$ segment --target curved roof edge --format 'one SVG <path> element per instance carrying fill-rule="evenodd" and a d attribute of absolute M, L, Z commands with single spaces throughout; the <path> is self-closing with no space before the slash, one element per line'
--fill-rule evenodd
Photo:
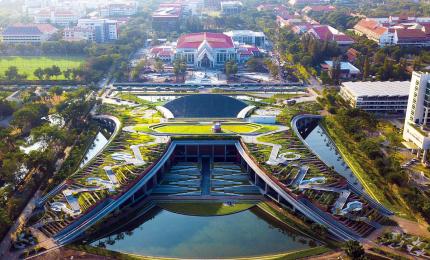
<path fill-rule="evenodd" d="M 249 114 L 253 112 L 252 111 L 256 109 L 256 106 L 252 105 L 248 106 L 243 109 L 238 113 L 237 118 L 243 119 L 249 115 Z"/>
<path fill-rule="evenodd" d="M 166 107 L 160 106 L 156 106 L 156 108 L 164 117 L 164 118 L 168 119 L 172 119 L 175 118 L 173 113 L 168 109 Z"/>

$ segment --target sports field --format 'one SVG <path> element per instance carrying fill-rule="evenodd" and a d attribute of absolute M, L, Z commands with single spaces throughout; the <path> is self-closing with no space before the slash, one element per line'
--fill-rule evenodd
<path fill-rule="evenodd" d="M 11 66 L 17 66 L 19 74 L 26 74 L 28 80 L 37 80 L 33 73 L 37 68 L 44 68 L 51 67 L 54 65 L 60 66 L 61 71 L 68 69 L 78 68 L 84 61 L 84 58 L 78 57 L 50 57 L 46 56 L 30 57 L 13 56 L 9 57 L 0 57 L 0 75 L 4 77 L 4 72 Z M 65 78 L 61 75 L 56 78 L 51 78 L 61 80 Z"/>

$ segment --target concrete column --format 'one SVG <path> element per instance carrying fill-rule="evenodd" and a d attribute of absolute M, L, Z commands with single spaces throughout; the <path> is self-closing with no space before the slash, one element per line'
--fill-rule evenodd
<path fill-rule="evenodd" d="M 423 126 L 424 128 L 427 124 L 428 118 L 428 114 L 429 110 L 426 106 L 424 109 L 424 119 Z"/>
<path fill-rule="evenodd" d="M 422 162 L 423 163 L 425 163 L 427 159 L 428 149 L 426 149 L 423 151 Z"/>

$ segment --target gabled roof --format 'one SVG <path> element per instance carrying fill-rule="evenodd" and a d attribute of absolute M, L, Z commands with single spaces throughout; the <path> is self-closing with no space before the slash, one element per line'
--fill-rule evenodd
<path fill-rule="evenodd" d="M 2 32 L 2 35 L 38 35 L 49 34 L 53 33 L 58 30 L 53 26 L 49 24 L 19 24 L 15 25 L 9 26 Z"/>
<path fill-rule="evenodd" d="M 381 26 L 377 21 L 373 20 L 363 19 L 364 20 L 360 20 L 354 27 L 354 29 L 365 33 L 369 33 L 370 32 L 377 35 L 381 35 L 387 32 L 388 28 Z"/>
<path fill-rule="evenodd" d="M 427 37 L 426 33 L 421 30 L 417 29 L 396 29 L 395 33 L 397 34 L 398 39 L 414 38 L 415 39 L 426 39 Z"/>
<path fill-rule="evenodd" d="M 428 36 L 424 31 L 417 29 L 396 29 L 395 34 L 397 38 L 398 43 L 407 43 L 411 42 L 415 43 L 420 42 L 430 42 L 430 38 Z"/>
<path fill-rule="evenodd" d="M 313 26 L 313 27 L 310 31 L 317 39 L 325 41 L 347 42 L 354 42 L 354 40 L 350 37 L 346 35 L 327 25 L 316 25 L 318 26 Z"/>
<path fill-rule="evenodd" d="M 304 12 L 312 12 L 310 11 L 317 12 L 328 12 L 336 10 L 336 7 L 331 5 L 315 5 L 311 6 L 307 6 L 301 10 Z"/>
<path fill-rule="evenodd" d="M 186 48 L 197 49 L 205 40 L 211 48 L 233 48 L 234 46 L 232 39 L 228 36 L 224 34 L 220 33 L 214 33 L 205 32 L 201 33 L 194 33 L 181 35 L 181 36 L 178 40 L 177 44 L 177 48 Z"/>

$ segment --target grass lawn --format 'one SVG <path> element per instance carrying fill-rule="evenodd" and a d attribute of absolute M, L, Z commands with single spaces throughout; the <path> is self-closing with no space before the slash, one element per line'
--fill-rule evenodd
<path fill-rule="evenodd" d="M 17 66 L 19 74 L 25 74 L 28 76 L 27 80 L 37 80 L 33 73 L 38 68 L 46 68 L 55 65 L 59 66 L 62 71 L 67 69 L 71 69 L 79 67 L 84 61 L 84 59 L 80 57 L 50 57 L 46 56 L 34 57 L 30 57 L 12 56 L 10 57 L 2 57 L 0 60 L 0 75 L 4 76 L 5 71 L 11 66 Z M 65 76 L 61 75 L 57 78 L 53 77 L 53 79 L 63 80 Z"/>
<path fill-rule="evenodd" d="M 2 100 L 7 97 L 13 93 L 12 91 L 0 91 L 0 100 Z"/>
<path fill-rule="evenodd" d="M 161 133 L 182 134 L 212 134 L 212 125 L 210 124 L 201 125 L 199 124 L 163 124 L 157 128 L 157 126 L 153 127 L 154 130 Z M 243 133 L 243 134 L 255 132 L 263 128 L 263 126 L 256 124 L 236 124 L 222 124 L 222 129 L 223 133 Z M 271 128 L 267 128 L 270 130 Z"/>
<path fill-rule="evenodd" d="M 213 203 L 211 202 L 205 203 L 187 202 L 175 203 L 164 202 L 157 205 L 166 210 L 173 212 L 186 215 L 201 216 L 208 216 L 227 215 L 246 210 L 256 205 L 254 203 L 238 203 L 231 206 L 223 205 L 223 203 Z"/>

